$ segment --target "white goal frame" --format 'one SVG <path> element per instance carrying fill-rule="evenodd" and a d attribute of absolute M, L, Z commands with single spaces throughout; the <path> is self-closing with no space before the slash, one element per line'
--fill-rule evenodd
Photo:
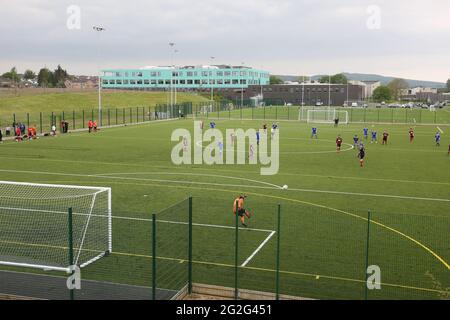
<path fill-rule="evenodd" d="M 307 112 L 306 123 L 312 123 L 333 124 L 335 119 L 338 118 L 340 124 L 348 124 L 349 117 L 348 115 L 348 111 L 331 108 L 325 109 L 308 109 Z M 319 117 L 315 117 L 314 114 L 321 114 L 325 116 Z"/>
<path fill-rule="evenodd" d="M 87 215 L 88 219 L 84 229 L 80 247 L 78 249 L 78 254 L 74 256 L 74 264 L 79 266 L 81 268 L 85 267 L 106 256 L 112 253 L 112 193 L 110 187 L 95 187 L 87 186 L 67 185 L 47 184 L 20 182 L 4 181 L 0 181 L 0 185 L 9 185 L 33 187 L 58 188 L 64 188 L 86 190 L 92 190 L 92 203 L 90 209 L 91 211 L 87 213 L 73 212 L 72 215 Z M 90 259 L 78 265 L 77 263 L 80 256 L 90 221 L 92 216 L 99 217 L 103 217 L 107 218 L 107 246 L 106 250 L 102 252 Z M 0 265 L 33 268 L 51 271 L 55 271 L 72 272 L 72 266 L 62 267 L 51 265 L 6 261 L 1 256 L 0 258 Z M 97 195 L 101 193 L 107 193 L 107 211 L 105 216 L 101 215 L 97 215 L 92 213 Z M 39 209 L 4 207 L 0 207 L 0 209 L 22 211 L 26 213 L 39 213 L 69 214 L 67 211 L 59 211 Z M 80 197 L 78 195 L 72 198 Z M 0 224 L 0 233 L 2 228 Z M 90 195 L 89 193 L 82 196 Z M 69 200 L 71 197 L 67 197 Z M 1 200 L 2 195 L 0 195 Z"/>

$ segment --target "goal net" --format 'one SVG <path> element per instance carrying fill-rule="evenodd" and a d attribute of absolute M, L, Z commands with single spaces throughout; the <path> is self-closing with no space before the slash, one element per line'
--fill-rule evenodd
<path fill-rule="evenodd" d="M 0 181 L 0 265 L 27 267 L 63 271 L 70 271 L 69 246 L 69 235 L 72 235 L 73 260 L 74 264 L 82 268 L 96 261 L 112 251 L 111 188 L 61 185 L 40 184 Z M 69 226 L 69 208 L 72 208 L 72 224 Z"/>
<path fill-rule="evenodd" d="M 333 108 L 330 108 L 326 109 L 322 109 L 324 110 L 317 109 L 311 110 L 307 110 L 307 114 L 306 119 L 307 123 L 334 123 L 335 119 L 339 119 L 339 123 L 347 124 L 348 122 L 348 111 L 337 110 Z"/>

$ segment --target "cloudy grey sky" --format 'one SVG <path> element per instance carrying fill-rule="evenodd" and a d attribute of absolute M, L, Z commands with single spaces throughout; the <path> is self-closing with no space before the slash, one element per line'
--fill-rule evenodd
<path fill-rule="evenodd" d="M 169 42 L 175 42 L 178 50 L 174 60 L 177 65 L 210 63 L 210 56 L 216 56 L 215 63 L 238 64 L 242 62 L 257 68 L 263 68 L 275 74 L 324 74 L 342 72 L 374 73 L 426 80 L 446 81 L 450 76 L 450 1 L 444 0 L 182 0 L 0 0 L 0 72 L 5 72 L 15 65 L 21 73 L 28 67 L 36 71 L 43 65 L 53 68 L 59 63 L 72 74 L 96 74 L 98 68 L 120 68 L 170 64 Z M 76 28 L 78 20 L 66 12 L 72 4 L 80 8 L 80 29 Z M 107 29 L 100 37 L 91 27 L 99 24 Z"/>

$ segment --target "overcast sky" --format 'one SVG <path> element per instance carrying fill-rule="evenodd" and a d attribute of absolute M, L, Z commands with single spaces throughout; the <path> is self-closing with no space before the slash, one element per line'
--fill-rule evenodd
<path fill-rule="evenodd" d="M 325 74 L 343 72 L 373 73 L 425 80 L 445 82 L 450 76 L 450 0 L 195 0 L 0 0 L 0 72 L 5 72 L 15 65 L 21 73 L 28 67 L 36 71 L 44 65 L 53 69 L 60 63 L 71 74 L 96 74 L 99 68 L 134 68 L 150 65 L 170 65 L 169 42 L 174 42 L 178 52 L 173 59 L 176 65 L 209 64 L 211 56 L 216 56 L 214 63 L 233 64 L 244 64 L 258 68 L 263 68 L 274 74 Z M 100 35 L 92 29 L 93 24 L 107 28 Z M 75 11 L 67 12 L 72 4 L 80 9 L 79 21 Z"/>

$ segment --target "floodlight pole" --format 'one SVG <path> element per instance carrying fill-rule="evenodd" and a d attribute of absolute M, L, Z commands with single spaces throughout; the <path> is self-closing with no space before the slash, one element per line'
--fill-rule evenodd
<path fill-rule="evenodd" d="M 302 94 L 301 105 L 303 108 L 304 104 L 304 83 L 305 79 L 304 81 L 304 76 L 302 76 Z"/>
<path fill-rule="evenodd" d="M 331 106 L 331 75 L 329 75 L 329 88 L 328 92 L 329 96 L 328 103 L 329 109 Z"/>
<path fill-rule="evenodd" d="M 101 72 L 99 64 L 98 67 L 98 109 L 99 115 L 98 113 L 99 119 L 99 125 L 102 126 L 102 108 L 101 89 L 102 85 L 101 76 Z M 105 28 L 98 26 L 93 26 L 93 30 L 98 32 L 98 47 L 97 51 L 98 59 L 100 59 L 100 33 L 105 30 Z"/>
<path fill-rule="evenodd" d="M 244 88 L 244 79 L 243 72 L 245 71 L 243 71 L 245 63 L 243 62 L 240 64 L 242 65 L 241 72 L 242 76 L 241 77 L 241 83 L 242 81 L 241 86 L 241 110 L 243 106 Z"/>
<path fill-rule="evenodd" d="M 214 98 L 214 88 L 211 82 L 211 77 L 210 75 L 210 79 L 211 93 L 211 101 L 213 104 Z M 212 68 L 213 60 L 216 58 L 213 56 L 209 57 L 211 58 L 211 66 Z M 213 72 L 211 71 L 210 71 L 211 73 Z"/>
<path fill-rule="evenodd" d="M 261 74 L 263 74 L 264 67 L 265 66 L 261 65 L 261 69 L 259 73 L 260 90 L 261 100 L 261 105 L 264 105 L 264 99 L 263 90 L 263 86 Z"/>
<path fill-rule="evenodd" d="M 174 84 L 174 103 L 176 106 L 177 102 L 177 86 L 179 82 L 178 78 L 179 74 L 178 75 L 178 71 L 179 70 L 175 71 L 177 69 L 174 63 L 174 72 L 176 72 L 177 76 L 177 80 L 176 78 L 177 83 Z M 180 51 L 176 49 L 174 51 L 174 55 Z"/>
<path fill-rule="evenodd" d="M 171 42 L 170 41 L 169 45 L 172 49 L 170 50 L 171 58 L 171 65 L 169 69 L 170 71 L 170 105 L 172 108 L 173 104 L 173 69 L 173 59 L 174 51 L 172 50 L 175 45 L 175 43 Z"/>
<path fill-rule="evenodd" d="M 349 100 L 348 102 L 349 98 L 349 81 L 347 78 L 347 88 L 346 92 L 347 90 L 346 95 L 347 95 L 346 100 L 347 100 L 346 102 L 348 108 L 348 104 Z"/>

